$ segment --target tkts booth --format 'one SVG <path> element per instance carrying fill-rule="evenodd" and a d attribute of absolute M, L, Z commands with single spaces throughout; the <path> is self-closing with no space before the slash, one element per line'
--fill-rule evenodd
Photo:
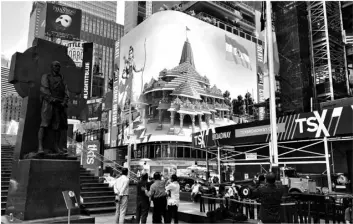
<path fill-rule="evenodd" d="M 278 148 L 278 159 L 280 166 L 285 166 L 289 165 L 295 168 L 298 172 L 311 174 L 316 173 L 327 174 L 327 182 L 322 184 L 331 187 L 331 177 L 330 173 L 343 173 L 353 181 L 352 170 L 353 130 L 353 106 L 349 106 L 292 115 L 277 118 Z M 270 141 L 270 120 L 264 120 L 256 122 L 226 126 L 216 128 L 203 131 L 193 134 L 193 143 L 195 147 L 209 152 L 211 160 L 218 160 L 219 167 L 228 169 L 233 166 L 235 178 L 247 178 L 269 168 L 271 162 L 274 156 L 271 152 L 269 141 Z M 217 156 L 212 158 L 212 154 Z"/>

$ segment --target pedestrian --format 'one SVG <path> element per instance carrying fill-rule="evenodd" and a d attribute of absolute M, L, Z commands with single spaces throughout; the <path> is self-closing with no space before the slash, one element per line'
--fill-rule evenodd
<path fill-rule="evenodd" d="M 167 199 L 167 194 L 165 188 L 165 184 L 161 179 L 161 173 L 157 172 L 153 174 L 154 181 L 153 185 L 152 183 L 149 193 L 147 189 L 145 189 L 145 193 L 150 197 L 153 202 L 154 207 L 153 208 L 152 223 L 162 223 L 162 215 L 165 222 L 167 219 L 166 215 Z"/>
<path fill-rule="evenodd" d="M 275 184 L 276 177 L 274 173 L 272 172 L 271 172 L 266 175 L 266 185 L 261 185 L 256 189 L 253 191 L 252 198 L 259 198 L 260 203 L 261 203 L 259 216 L 260 220 L 264 223 L 280 223 L 280 205 L 282 201 L 283 191 L 283 189 Z"/>
<path fill-rule="evenodd" d="M 166 188 L 167 193 L 169 191 L 170 193 L 167 201 L 168 207 L 168 223 L 171 223 L 172 218 L 174 221 L 174 223 L 178 223 L 178 208 L 180 200 L 180 186 L 177 180 L 177 178 L 176 174 L 173 174 L 171 177 L 171 181 L 169 185 Z"/>
<path fill-rule="evenodd" d="M 196 202 L 200 193 L 200 188 L 201 186 L 199 182 L 197 181 L 196 180 L 191 188 L 192 192 L 191 193 L 191 200 L 194 202 Z"/>
<path fill-rule="evenodd" d="M 122 171 L 122 175 L 118 178 L 116 180 L 114 186 L 114 191 L 116 195 L 116 218 L 115 220 L 116 224 L 121 223 L 119 224 L 123 224 L 125 220 L 125 216 L 127 208 L 128 203 L 129 185 L 129 178 L 127 177 L 128 173 L 128 169 L 123 167 Z"/>
<path fill-rule="evenodd" d="M 260 174 L 258 178 L 258 180 L 256 184 L 256 188 L 261 187 L 259 186 L 265 185 L 265 176 L 262 174 Z"/>
<path fill-rule="evenodd" d="M 137 187 L 137 193 L 136 212 L 136 223 L 139 224 L 141 220 L 141 222 L 142 224 L 146 223 L 149 210 L 150 206 L 150 201 L 149 197 L 145 194 L 145 190 L 149 190 L 148 181 L 148 175 L 149 174 L 145 173 L 143 175 L 142 173 L 141 180 L 138 182 Z"/>
<path fill-rule="evenodd" d="M 236 186 L 234 182 L 232 185 L 228 190 L 228 195 L 231 199 L 235 199 L 238 193 L 236 189 Z"/>

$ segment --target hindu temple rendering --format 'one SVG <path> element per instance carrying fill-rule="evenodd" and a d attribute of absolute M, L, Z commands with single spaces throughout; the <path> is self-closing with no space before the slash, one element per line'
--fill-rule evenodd
<path fill-rule="evenodd" d="M 191 134 L 198 131 L 235 123 L 230 119 L 230 106 L 225 104 L 222 90 L 218 89 L 215 85 L 211 86 L 208 78 L 198 73 L 195 66 L 191 44 L 186 37 L 181 54 L 179 65 L 169 70 L 165 69 L 160 72 L 157 79 L 153 78 L 143 86 L 142 94 L 139 99 L 138 109 L 140 116 L 134 120 L 133 129 L 136 136 L 135 146 L 132 155 L 132 165 L 139 165 L 138 161 L 142 158 L 148 158 L 152 160 L 148 162 L 154 169 L 151 168 L 151 173 L 158 171 L 168 172 L 162 168 L 172 166 L 176 169 L 182 169 L 193 164 L 199 159 L 204 161 L 206 152 L 192 150 L 191 141 Z"/>

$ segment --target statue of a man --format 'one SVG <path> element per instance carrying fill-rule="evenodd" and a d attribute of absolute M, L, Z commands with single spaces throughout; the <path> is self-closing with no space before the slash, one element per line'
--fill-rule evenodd
<path fill-rule="evenodd" d="M 61 66 L 58 61 L 54 61 L 51 65 L 51 73 L 44 74 L 41 79 L 41 85 L 40 89 L 41 97 L 40 96 L 41 104 L 41 122 L 39 131 L 38 136 L 39 142 L 39 146 L 38 153 L 44 153 L 43 144 L 44 137 L 48 129 L 53 130 L 55 134 L 54 145 L 54 150 L 58 153 L 64 153 L 67 151 L 60 148 L 61 131 L 68 129 L 67 114 L 67 107 L 69 98 L 69 94 L 67 86 L 60 72 Z"/>

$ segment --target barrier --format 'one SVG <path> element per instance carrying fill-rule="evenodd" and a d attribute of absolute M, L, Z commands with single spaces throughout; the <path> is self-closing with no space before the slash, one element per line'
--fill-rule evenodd
<path fill-rule="evenodd" d="M 319 223 L 323 221 L 327 223 L 345 222 L 344 217 L 344 212 L 348 205 L 348 201 L 338 200 L 333 197 L 321 195 L 310 195 L 300 194 L 292 196 L 294 198 L 288 198 L 284 200 L 290 200 L 297 199 L 294 201 L 281 203 L 281 209 L 280 214 L 282 223 Z M 259 213 L 261 204 L 253 200 L 244 200 L 225 198 L 217 198 L 205 195 L 200 198 L 200 212 L 207 212 L 207 214 L 211 214 L 218 217 L 209 217 L 211 221 L 212 219 L 220 221 L 220 220 L 233 219 L 233 221 L 240 221 L 238 220 L 234 220 L 234 214 L 244 214 L 248 219 L 259 220 Z M 226 212 L 222 212 L 223 216 L 222 217 L 214 212 L 220 207 L 222 210 L 222 205 Z M 205 204 L 208 203 L 207 210 Z"/>

